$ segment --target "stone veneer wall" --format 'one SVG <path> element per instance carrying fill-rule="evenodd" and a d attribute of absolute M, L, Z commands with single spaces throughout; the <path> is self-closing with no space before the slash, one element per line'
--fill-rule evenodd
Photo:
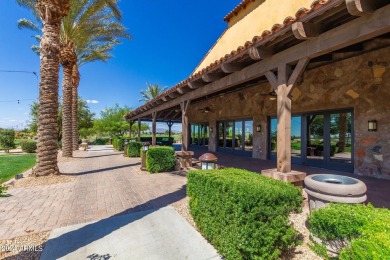
<path fill-rule="evenodd" d="M 305 72 L 301 81 L 297 85 L 292 94 L 292 113 L 332 110 L 346 108 L 354 108 L 354 123 L 355 137 L 354 141 L 355 173 L 363 175 L 380 177 L 390 179 L 390 51 L 388 47 L 311 70 Z M 208 122 L 214 130 L 210 138 L 210 145 L 209 150 L 215 151 L 216 121 L 232 119 L 254 119 L 254 128 L 261 123 L 263 131 L 259 134 L 253 129 L 254 158 L 267 159 L 268 116 L 276 116 L 276 101 L 270 101 L 267 96 L 261 95 L 269 92 L 271 88 L 268 83 L 256 86 L 250 87 L 228 94 L 210 99 L 201 103 L 191 104 L 189 114 L 189 123 L 195 123 Z M 373 119 L 378 121 L 378 132 L 367 132 L 367 121 Z M 201 113 L 200 109 L 208 106 L 213 109 L 212 113 Z"/>

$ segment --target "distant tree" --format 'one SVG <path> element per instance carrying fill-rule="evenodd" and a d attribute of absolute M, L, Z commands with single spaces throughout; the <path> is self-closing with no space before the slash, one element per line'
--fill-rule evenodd
<path fill-rule="evenodd" d="M 106 133 L 112 137 L 114 136 L 118 137 L 122 137 L 126 133 L 129 131 L 129 123 L 123 117 L 132 110 L 129 106 L 120 107 L 117 103 L 112 107 L 106 108 L 100 112 L 100 118 L 95 120 L 94 121 L 94 128 L 96 132 L 102 133 Z"/>
<path fill-rule="evenodd" d="M 15 131 L 12 129 L 0 129 L 0 148 L 6 151 L 6 153 L 8 153 L 10 149 L 16 148 L 15 147 Z"/>
<path fill-rule="evenodd" d="M 93 122 L 95 114 L 91 112 L 87 103 L 87 102 L 79 98 L 78 103 L 78 126 L 79 130 L 84 129 L 91 129 L 93 126 Z M 38 103 L 34 102 L 33 103 L 30 107 L 30 112 L 31 120 L 29 125 L 30 131 L 36 133 L 37 128 L 38 114 Z M 61 140 L 62 136 L 62 107 L 61 102 L 59 102 L 58 119 L 58 140 Z"/>
<path fill-rule="evenodd" d="M 153 99 L 164 92 L 167 88 L 165 86 L 164 88 L 159 86 L 158 84 L 153 85 L 149 83 L 146 83 L 147 87 L 147 89 L 145 90 L 141 90 L 140 92 L 142 96 L 142 98 L 138 100 L 140 101 L 144 101 L 146 102 Z"/>

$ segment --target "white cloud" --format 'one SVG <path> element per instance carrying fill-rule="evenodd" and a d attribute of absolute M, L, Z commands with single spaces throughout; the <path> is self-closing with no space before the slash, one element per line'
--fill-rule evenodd
<path fill-rule="evenodd" d="M 86 100 L 87 103 L 92 104 L 97 104 L 100 102 L 96 100 L 88 100 L 90 99 Z"/>

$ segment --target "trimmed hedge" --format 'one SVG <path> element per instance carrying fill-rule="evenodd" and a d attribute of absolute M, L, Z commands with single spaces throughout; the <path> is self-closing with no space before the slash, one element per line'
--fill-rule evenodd
<path fill-rule="evenodd" d="M 326 245 L 337 245 L 340 249 L 339 259 L 390 259 L 390 210 L 383 208 L 376 208 L 371 205 L 366 206 L 362 204 L 353 205 L 349 204 L 329 204 L 328 206 L 312 212 L 308 219 L 309 225 L 309 229 L 312 235 L 322 240 L 322 244 L 311 239 L 311 246 L 314 251 L 321 256 L 328 259 Z"/>
<path fill-rule="evenodd" d="M 126 152 L 128 157 L 140 157 L 142 145 L 144 143 L 140 142 L 129 142 L 127 146 L 127 152 Z"/>
<path fill-rule="evenodd" d="M 124 147 L 123 148 L 124 144 L 124 141 L 126 140 L 119 138 L 114 138 L 112 139 L 113 143 L 113 147 L 118 151 L 123 151 Z"/>
<path fill-rule="evenodd" d="M 37 142 L 32 140 L 28 140 L 26 141 L 22 141 L 21 144 L 21 148 L 23 152 L 30 153 L 35 153 L 37 149 Z"/>
<path fill-rule="evenodd" d="M 154 173 L 159 172 L 170 171 L 174 168 L 176 159 L 175 152 L 173 148 L 171 147 L 152 147 L 150 146 L 148 152 L 147 150 L 146 159 L 146 168 L 148 172 Z"/>
<path fill-rule="evenodd" d="M 104 145 L 109 144 L 109 138 L 98 138 L 91 143 L 94 145 Z"/>
<path fill-rule="evenodd" d="M 262 176 L 256 173 L 240 169 L 229 168 L 225 169 L 189 171 L 187 193 L 190 198 L 190 211 L 199 229 L 208 241 L 217 249 L 219 253 L 227 259 L 278 259 L 284 250 L 299 244 L 298 234 L 289 223 L 288 218 L 289 214 L 294 211 L 301 211 L 303 198 L 300 190 L 289 183 L 286 183 Z"/>

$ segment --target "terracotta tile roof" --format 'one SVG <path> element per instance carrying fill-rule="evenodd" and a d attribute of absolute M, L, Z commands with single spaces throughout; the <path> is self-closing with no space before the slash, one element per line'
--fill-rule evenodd
<path fill-rule="evenodd" d="M 242 46 L 238 46 L 236 50 L 233 50 L 229 53 L 220 58 L 201 70 L 193 74 L 186 79 L 180 82 L 176 85 L 161 94 L 152 100 L 149 101 L 143 105 L 129 113 L 128 116 L 131 117 L 143 112 L 144 108 L 150 105 L 156 101 L 169 94 L 176 91 L 177 89 L 186 85 L 193 80 L 200 78 L 204 74 L 213 70 L 219 67 L 223 63 L 241 54 L 252 46 L 256 44 L 257 45 L 262 43 L 259 42 L 267 42 L 270 38 L 279 36 L 284 34 L 278 34 L 281 30 L 289 26 L 293 23 L 300 20 L 306 16 L 316 11 L 320 14 L 322 13 L 321 11 L 330 5 L 331 7 L 337 6 L 344 2 L 344 0 L 316 0 L 311 4 L 310 9 L 305 8 L 301 8 L 295 13 L 295 18 L 290 16 L 285 18 L 282 24 L 274 24 L 270 30 L 266 30 L 259 36 L 253 36 L 252 41 L 248 41 Z M 232 13 L 235 9 L 253 0 L 244 0 L 232 11 Z"/>
<path fill-rule="evenodd" d="M 237 6 L 224 17 L 224 21 L 229 22 L 229 21 L 233 16 L 238 14 L 238 13 L 241 9 L 245 9 L 247 4 L 251 2 L 253 2 L 256 0 L 242 0 Z"/>

